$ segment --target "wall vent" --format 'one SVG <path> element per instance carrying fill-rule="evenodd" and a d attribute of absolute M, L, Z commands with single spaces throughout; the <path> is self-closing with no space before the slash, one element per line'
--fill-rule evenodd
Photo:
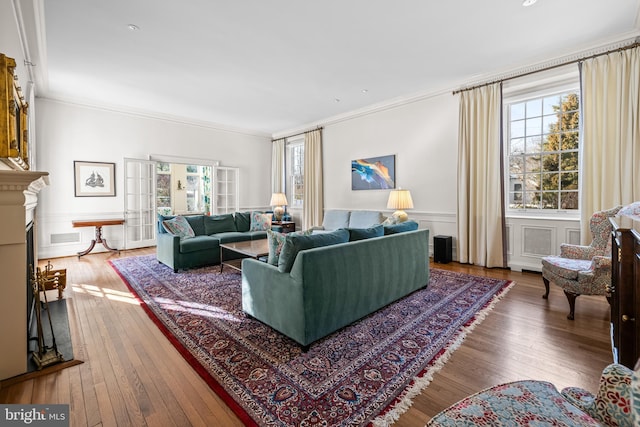
<path fill-rule="evenodd" d="M 552 230 L 547 228 L 529 227 L 523 227 L 523 254 L 538 256 L 544 256 L 553 254 L 552 247 Z"/>
<path fill-rule="evenodd" d="M 71 233 L 59 233 L 50 235 L 50 243 L 53 244 L 78 243 L 80 243 L 80 232 L 73 232 Z"/>

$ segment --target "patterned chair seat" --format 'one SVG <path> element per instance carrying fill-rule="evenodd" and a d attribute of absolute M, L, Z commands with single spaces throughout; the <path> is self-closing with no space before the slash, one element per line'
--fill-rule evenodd
<path fill-rule="evenodd" d="M 502 384 L 484 390 L 468 397 L 447 408 L 435 416 L 427 423 L 427 427 L 444 426 L 468 427 L 475 426 L 494 426 L 545 425 L 562 427 L 585 426 L 602 426 L 629 427 L 634 426 L 634 417 L 640 416 L 631 410 L 636 407 L 631 402 L 631 391 L 638 380 L 633 371 L 621 365 L 614 364 L 606 367 L 601 376 L 599 389 L 596 396 L 580 388 L 567 388 L 559 392 L 550 382 L 530 380 L 519 381 Z"/>
<path fill-rule="evenodd" d="M 549 284 L 552 282 L 562 288 L 568 300 L 570 311 L 567 318 L 573 321 L 574 317 L 576 297 L 580 295 L 606 295 L 611 278 L 611 236 L 612 226 L 608 218 L 616 215 L 622 206 L 611 209 L 594 213 L 590 220 L 590 229 L 593 239 L 589 246 L 562 244 L 560 248 L 560 256 L 549 256 L 542 258 L 542 273 L 545 290 L 543 298 L 547 299 L 549 294 Z"/>
<path fill-rule="evenodd" d="M 558 276 L 570 280 L 578 280 L 579 272 L 588 271 L 591 269 L 592 260 L 584 260 L 564 258 L 557 256 L 547 256 L 542 261 L 543 266 L 549 271 Z"/>

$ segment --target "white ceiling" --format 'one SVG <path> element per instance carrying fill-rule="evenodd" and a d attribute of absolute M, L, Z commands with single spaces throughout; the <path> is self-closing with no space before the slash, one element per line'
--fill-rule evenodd
<path fill-rule="evenodd" d="M 37 96 L 203 121 L 268 134 L 302 128 L 355 110 L 408 97 L 448 90 L 501 73 L 640 35 L 640 0 L 540 0 L 531 7 L 522 7 L 522 0 L 326 0 L 313 2 L 306 0 L 35 0 L 45 7 L 39 26 L 41 44 L 34 72 L 38 75 Z M 140 29 L 132 32 L 127 25 L 134 24 Z"/>

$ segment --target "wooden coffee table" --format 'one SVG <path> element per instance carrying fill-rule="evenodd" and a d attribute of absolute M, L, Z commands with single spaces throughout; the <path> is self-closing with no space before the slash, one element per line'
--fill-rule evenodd
<path fill-rule="evenodd" d="M 264 256 L 268 256 L 269 251 L 268 246 L 268 239 L 263 239 L 239 242 L 223 243 L 220 244 L 220 272 L 222 272 L 224 265 L 228 266 L 237 270 L 241 270 L 242 258 L 238 259 L 223 261 L 223 255 L 224 251 L 230 251 L 252 258 L 257 259 Z"/>

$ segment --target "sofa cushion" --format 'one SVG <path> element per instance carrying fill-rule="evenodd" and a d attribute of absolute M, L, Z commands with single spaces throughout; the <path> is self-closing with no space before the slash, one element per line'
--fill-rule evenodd
<path fill-rule="evenodd" d="M 248 212 L 235 212 L 234 219 L 236 227 L 236 231 L 243 232 L 249 231 L 250 226 L 251 222 L 251 212 L 247 211 Z"/>
<path fill-rule="evenodd" d="M 250 231 L 244 233 L 248 235 L 249 235 L 251 240 L 255 240 L 266 239 L 267 237 L 267 230 L 260 230 L 256 231 Z"/>
<path fill-rule="evenodd" d="M 379 224 L 383 221 L 383 216 L 381 212 L 377 211 L 352 211 L 349 218 L 349 223 L 348 228 L 367 228 Z"/>
<path fill-rule="evenodd" d="M 418 222 L 411 220 L 403 222 L 389 225 L 384 225 L 384 235 L 400 233 L 404 232 L 416 230 L 418 229 Z"/>
<path fill-rule="evenodd" d="M 204 219 L 205 234 L 209 235 L 224 232 L 233 232 L 237 231 L 236 225 L 233 214 L 222 214 L 224 215 L 205 216 Z"/>
<path fill-rule="evenodd" d="M 349 241 L 354 241 L 366 239 L 374 237 L 379 237 L 384 235 L 384 228 L 382 224 L 375 225 L 377 226 L 366 228 L 348 228 L 349 234 Z"/>
<path fill-rule="evenodd" d="M 195 233 L 190 224 L 185 217 L 181 216 L 177 216 L 173 218 L 165 220 L 161 223 L 167 232 L 178 236 L 182 239 L 188 239 L 194 237 Z"/>
<path fill-rule="evenodd" d="M 249 231 L 258 231 L 262 230 L 265 231 L 270 229 L 271 227 L 272 214 L 269 214 L 255 211 L 251 213 L 251 221 Z"/>
<path fill-rule="evenodd" d="M 190 225 L 196 236 L 201 235 L 205 235 L 204 220 L 204 215 L 186 215 L 184 217 Z"/>
<path fill-rule="evenodd" d="M 227 243 L 232 242 L 247 241 L 252 240 L 250 234 L 233 231 L 231 232 L 224 232 L 212 234 L 211 237 L 214 237 L 220 241 L 220 243 Z"/>
<path fill-rule="evenodd" d="M 181 239 L 180 246 L 180 253 L 190 253 L 210 250 L 215 249 L 219 247 L 219 240 L 210 236 L 203 235 L 185 239 Z"/>
<path fill-rule="evenodd" d="M 335 230 L 341 228 L 345 228 L 349 227 L 349 223 L 350 211 L 338 210 L 329 210 L 324 213 L 323 224 L 322 223 L 324 230 Z"/>
<path fill-rule="evenodd" d="M 266 231 L 268 241 L 269 253 L 267 261 L 270 264 L 277 266 L 282 248 L 286 240 L 287 234 L 269 230 Z M 300 231 L 289 233 L 289 235 L 310 235 L 312 230 L 306 230 L 304 231 Z"/>
<path fill-rule="evenodd" d="M 314 248 L 349 242 L 349 233 L 346 229 L 342 228 L 329 233 L 306 235 L 299 235 L 292 233 L 287 234 L 286 239 L 281 251 L 278 263 L 278 270 L 281 272 L 290 272 L 296 257 L 299 251 Z"/>

